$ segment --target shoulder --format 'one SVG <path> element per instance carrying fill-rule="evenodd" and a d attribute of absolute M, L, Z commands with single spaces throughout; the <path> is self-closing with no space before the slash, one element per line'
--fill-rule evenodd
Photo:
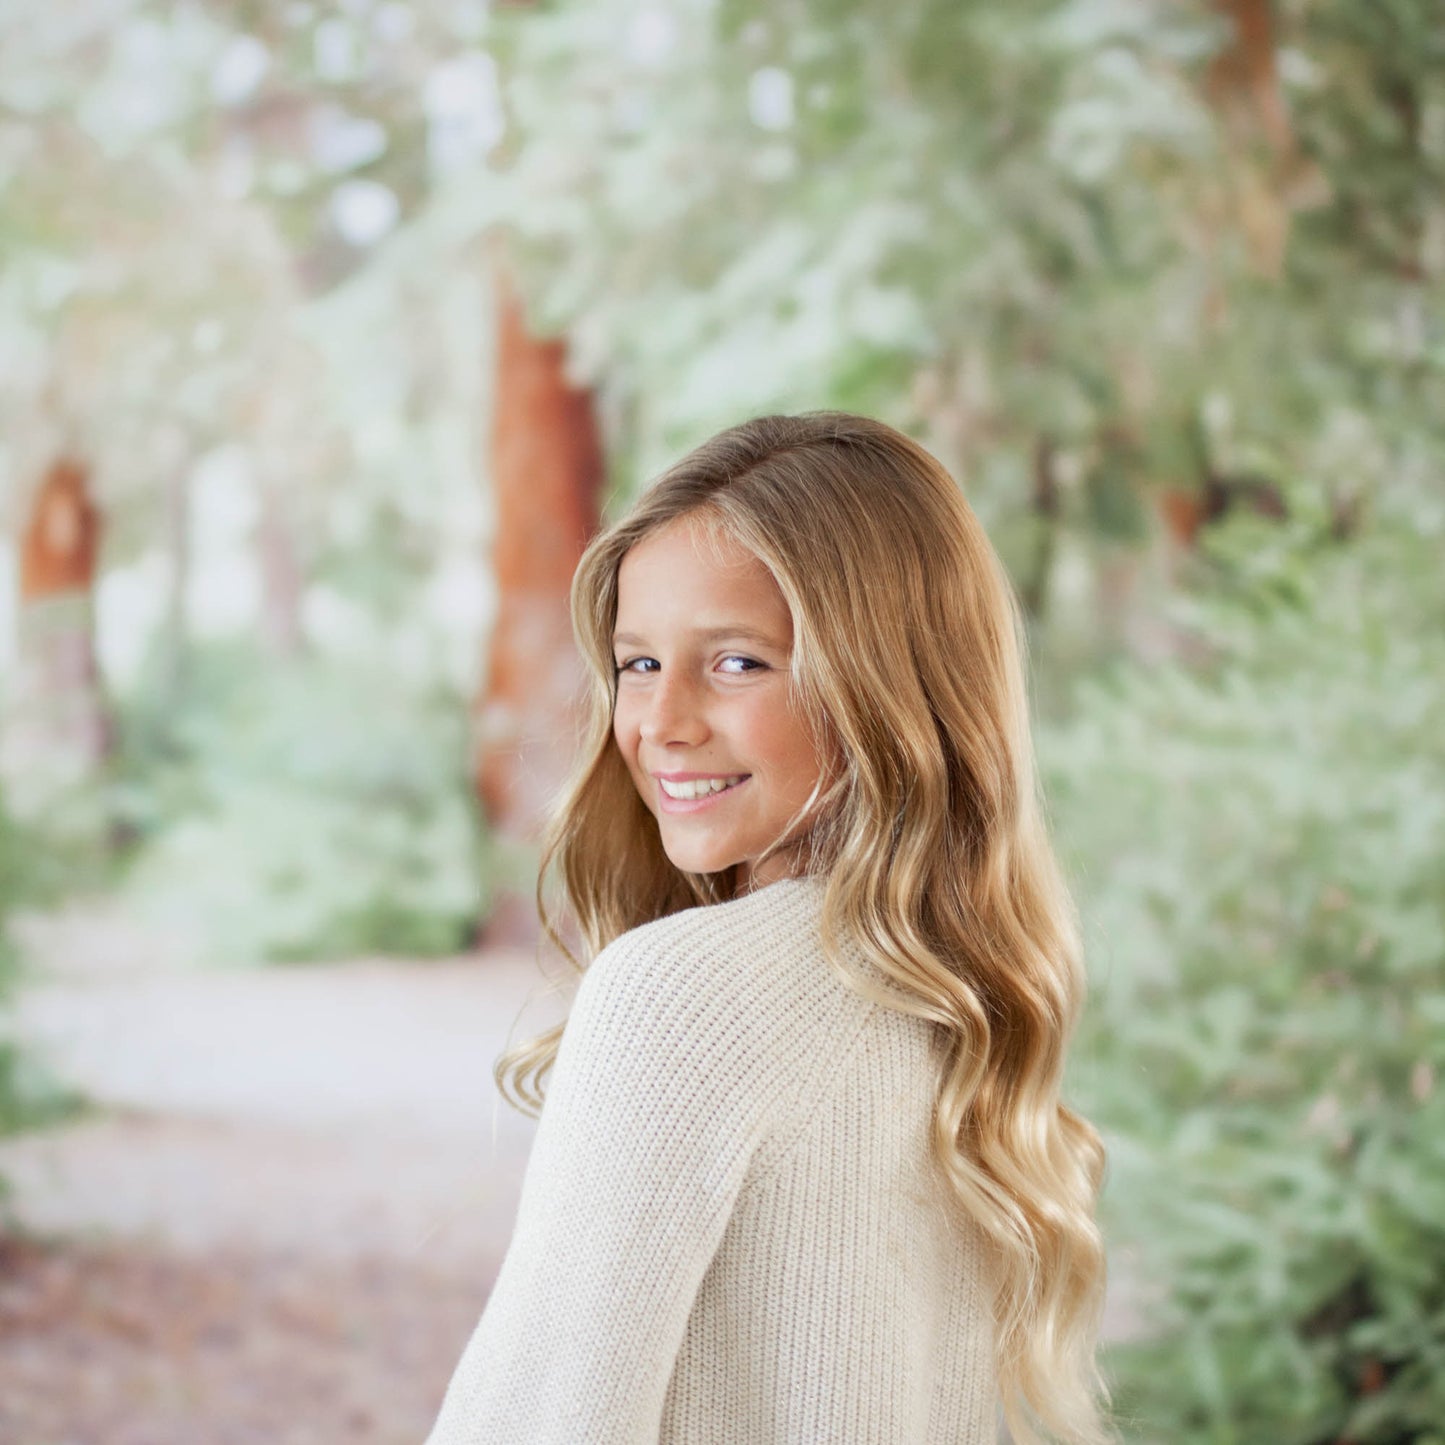
<path fill-rule="evenodd" d="M 680 1049 L 692 1038 L 704 1038 L 711 1045 L 726 1039 L 729 1046 L 751 1056 L 796 1048 L 806 1033 L 829 1027 L 829 1012 L 844 991 L 824 958 L 818 927 L 824 883 L 816 878 L 784 880 L 736 900 L 687 909 L 629 930 L 603 949 L 586 969 L 573 1008 L 573 1020 L 589 1031 L 598 1026 L 636 1041 L 652 1040 Z"/>
<path fill-rule="evenodd" d="M 822 950 L 817 926 L 823 885 L 816 879 L 784 880 L 759 891 L 728 902 L 689 908 L 628 930 L 603 949 L 585 970 L 583 987 L 635 995 L 640 999 L 675 986 L 725 994 L 747 988 L 760 974 L 787 975 L 810 972 Z"/>

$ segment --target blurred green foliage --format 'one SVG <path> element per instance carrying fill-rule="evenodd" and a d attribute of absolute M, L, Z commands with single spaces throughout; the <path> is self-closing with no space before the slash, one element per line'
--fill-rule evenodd
<path fill-rule="evenodd" d="M 257 658 L 245 644 L 215 645 L 192 652 L 179 702 L 164 685 L 141 685 L 122 717 L 122 744 L 110 790 L 112 812 L 130 840 L 131 863 L 120 882 L 126 897 L 146 916 L 179 922 L 202 939 L 206 958 L 221 961 L 325 959 L 374 952 L 431 955 L 464 949 L 485 909 L 483 829 L 464 770 L 466 717 L 446 690 L 409 687 L 380 661 Z"/>
<path fill-rule="evenodd" d="M 21 961 L 12 934 L 12 918 L 21 907 L 55 901 L 62 881 L 52 869 L 48 841 L 33 828 L 17 821 L 6 805 L 4 791 L 0 789 L 0 1023 L 5 1019 L 4 1010 L 21 973 Z M 4 1031 L 0 1031 L 0 1136 L 60 1119 L 76 1111 L 83 1104 L 81 1098 L 60 1084 Z M 0 1200 L 8 1187 L 0 1175 Z"/>
<path fill-rule="evenodd" d="M 1374 489 L 1381 470 L 1360 460 L 1439 427 L 1442 337 L 1428 300 L 1439 281 L 1445 75 L 1438 7 L 1427 0 L 1316 0 L 1271 6 L 1288 142 L 1267 143 L 1263 116 L 1214 80 L 1234 37 L 1220 6 L 1200 0 L 1158 7 L 1117 0 L 1034 0 L 1012 5 L 934 0 L 890 8 L 838 2 L 804 17 L 752 0 L 733 0 L 701 14 L 683 0 L 639 11 L 625 0 L 589 0 L 498 12 L 492 43 L 502 58 L 510 132 L 487 173 L 515 260 L 546 324 L 567 330 L 583 373 L 627 386 L 619 419 L 644 477 L 682 447 L 746 413 L 830 403 L 875 412 L 921 430 L 960 471 L 1024 585 L 1040 561 L 1026 521 L 1038 505 L 1039 456 L 1051 459 L 1067 532 L 1125 544 L 1141 538 L 1144 507 L 1163 487 L 1270 485 L 1289 477 L 1345 510 Z"/>
<path fill-rule="evenodd" d="M 1085 900 L 1095 985 L 1075 1064 L 1077 1085 L 1111 1145 L 1106 1224 L 1150 1302 L 1147 1339 L 1116 1349 L 1110 1362 L 1123 1409 L 1148 1439 L 1220 1445 L 1439 1442 L 1445 1415 L 1445 715 L 1445 516 L 1437 497 L 1417 496 L 1346 545 L 1309 526 L 1226 525 L 1209 539 L 1216 585 L 1175 606 L 1178 620 L 1208 651 L 1202 665 L 1123 666 L 1080 685 L 1076 719 L 1044 734 L 1051 797 Z"/>

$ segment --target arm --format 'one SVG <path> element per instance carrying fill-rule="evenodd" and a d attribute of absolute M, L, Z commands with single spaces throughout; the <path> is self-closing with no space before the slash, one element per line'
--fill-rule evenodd
<path fill-rule="evenodd" d="M 720 1241 L 764 1126 L 768 1093 L 758 1026 L 715 981 L 726 976 L 726 962 L 699 960 L 651 925 L 618 938 L 586 971 L 559 1047 L 523 1184 L 514 1235 L 486 1308 L 454 1374 L 428 1445 L 654 1445 L 658 1438 L 666 1390 L 698 1289 Z"/>

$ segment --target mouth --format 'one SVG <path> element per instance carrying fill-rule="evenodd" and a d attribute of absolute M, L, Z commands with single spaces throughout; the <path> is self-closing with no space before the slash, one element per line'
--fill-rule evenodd
<path fill-rule="evenodd" d="M 734 774 L 678 780 L 657 778 L 659 793 L 659 805 L 662 811 L 672 813 L 697 811 L 714 803 L 720 798 L 735 791 L 744 785 L 751 775 L 747 774 Z"/>

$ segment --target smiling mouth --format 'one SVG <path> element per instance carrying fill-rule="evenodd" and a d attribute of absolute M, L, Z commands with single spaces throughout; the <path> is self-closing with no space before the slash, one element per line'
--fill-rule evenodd
<path fill-rule="evenodd" d="M 748 774 L 682 781 L 670 781 L 658 777 L 658 783 L 664 795 L 675 800 L 695 800 L 728 790 L 746 780 Z"/>

